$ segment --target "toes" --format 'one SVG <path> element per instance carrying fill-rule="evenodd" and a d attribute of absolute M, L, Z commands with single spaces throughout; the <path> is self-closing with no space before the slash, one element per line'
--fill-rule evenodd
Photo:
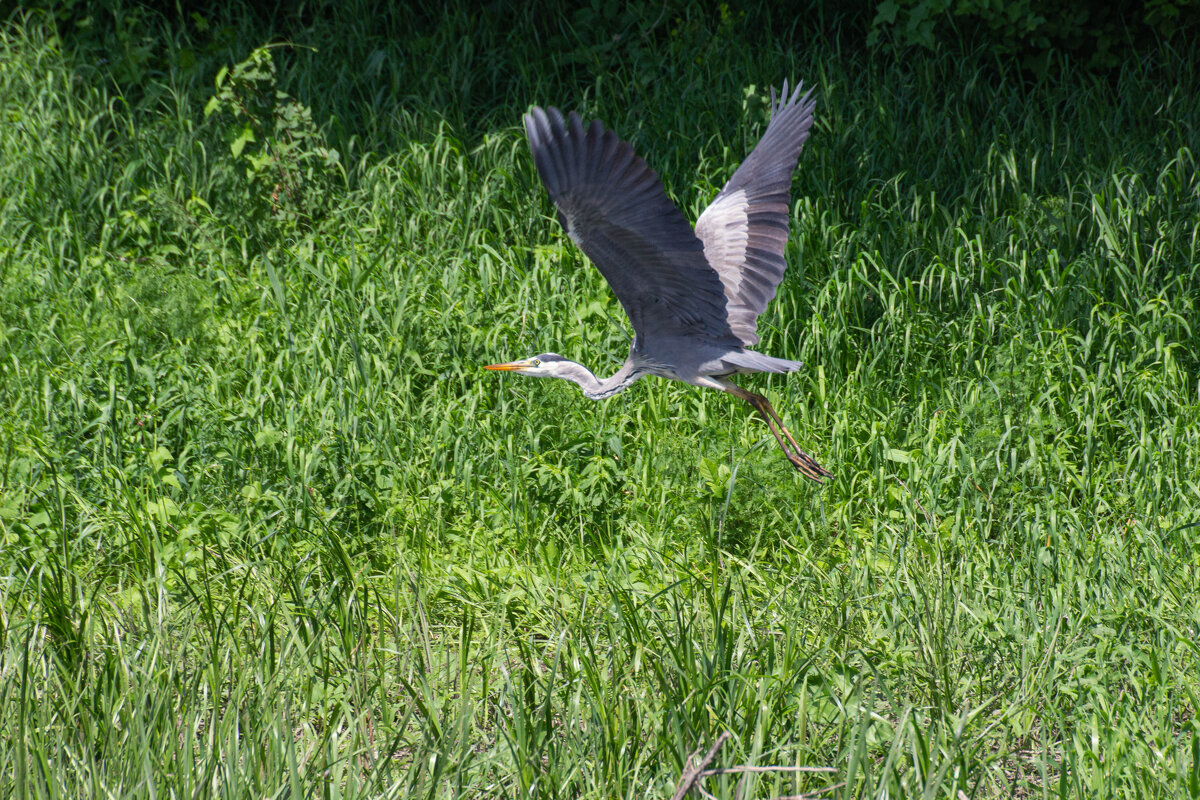
<path fill-rule="evenodd" d="M 824 483 L 826 478 L 832 477 L 832 473 L 825 469 L 813 459 L 805 453 L 802 452 L 794 458 L 789 453 L 789 459 L 795 468 L 807 477 L 820 484 Z"/>

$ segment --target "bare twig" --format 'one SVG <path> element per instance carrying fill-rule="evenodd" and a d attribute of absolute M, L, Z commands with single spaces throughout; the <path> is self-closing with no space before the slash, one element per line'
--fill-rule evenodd
<path fill-rule="evenodd" d="M 729 773 L 760 772 L 793 772 L 816 773 L 835 773 L 837 768 L 829 767 L 789 766 L 743 766 L 726 767 L 702 771 L 699 777 L 704 777 Z"/>
<path fill-rule="evenodd" d="M 722 768 L 707 769 L 708 765 L 713 761 L 724 742 L 732 736 L 729 732 L 723 732 L 701 760 L 697 764 L 696 759 L 700 753 L 699 747 L 689 755 L 672 800 L 683 800 L 688 793 L 694 789 L 706 798 L 714 797 L 698 783 L 703 778 L 725 774 L 779 772 L 806 773 L 835 773 L 837 769 L 830 767 L 787 766 L 754 766 L 744 765 Z M 809 800 L 845 785 L 841 783 L 808 794 L 791 796 L 777 800 Z"/>
<path fill-rule="evenodd" d="M 812 792 L 799 795 L 784 796 L 775 799 L 778 800 L 815 800 L 821 795 L 828 793 L 845 786 L 846 782 L 841 782 Z"/>
<path fill-rule="evenodd" d="M 674 794 L 671 800 L 682 800 L 693 787 L 703 771 L 715 758 L 718 751 L 725 741 L 732 736 L 727 730 L 720 735 L 699 764 L 692 765 L 695 757 L 699 752 L 699 748 L 692 753 L 689 757 Z"/>

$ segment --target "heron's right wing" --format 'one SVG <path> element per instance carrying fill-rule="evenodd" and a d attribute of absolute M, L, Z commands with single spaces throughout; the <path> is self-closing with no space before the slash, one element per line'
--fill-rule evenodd
<path fill-rule="evenodd" d="M 736 342 L 726 317 L 726 299 L 721 279 L 705 259 L 704 247 L 681 212 L 669 199 L 657 174 L 623 141 L 595 120 L 585 129 L 580 116 L 573 111 L 565 121 L 559 110 L 534 108 L 523 119 L 537 170 L 558 212 L 558 219 L 570 237 L 600 270 L 624 309 L 643 345 L 660 337 L 701 335 L 732 343 Z"/>
<path fill-rule="evenodd" d="M 764 136 L 697 221 L 694 231 L 703 243 L 708 261 L 719 274 L 728 299 L 728 319 L 733 332 L 746 347 L 757 343 L 756 321 L 773 297 L 783 277 L 786 264 L 784 254 L 788 233 L 788 206 L 792 175 L 812 124 L 815 104 L 810 92 L 801 96 L 802 84 L 789 96 L 786 81 L 778 104 L 772 91 L 772 115 Z"/>

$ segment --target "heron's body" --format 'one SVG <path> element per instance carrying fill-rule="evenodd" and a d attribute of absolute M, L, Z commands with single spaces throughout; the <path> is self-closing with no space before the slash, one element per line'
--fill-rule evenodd
<path fill-rule="evenodd" d="M 762 415 L 788 459 L 800 472 L 819 482 L 831 474 L 800 449 L 765 398 L 737 387 L 730 376 L 758 372 L 784 373 L 800 369 L 803 364 L 749 350 L 757 342 L 756 323 L 783 277 L 791 176 L 812 122 L 814 103 L 798 89 L 789 96 L 785 82 L 781 101 L 776 105 L 772 91 L 772 119 L 762 140 L 696 222 L 694 230 L 668 198 L 656 174 L 630 147 L 596 121 L 585 129 L 577 113 L 566 119 L 555 109 L 533 108 L 524 121 L 536 165 L 568 234 L 604 274 L 636 331 L 626 363 L 610 378 L 600 379 L 582 365 L 552 353 L 489 367 L 534 376 L 560 377 L 577 383 L 588 398 L 603 399 L 619 392 L 647 374 L 726 391 L 747 401 Z"/>

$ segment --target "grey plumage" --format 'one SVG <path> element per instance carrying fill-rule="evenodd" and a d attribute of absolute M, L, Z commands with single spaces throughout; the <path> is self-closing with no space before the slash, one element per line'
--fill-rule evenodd
<path fill-rule="evenodd" d="M 801 87 L 789 98 L 786 80 L 778 104 L 772 88 L 772 116 L 763 138 L 696 222 L 695 233 L 702 242 L 708 263 L 718 273 L 725 289 L 730 327 L 744 346 L 757 344 L 756 321 L 775 294 L 786 267 L 784 254 L 788 233 L 788 210 L 792 174 L 812 125 L 815 102 L 810 92 L 798 98 Z"/>
<path fill-rule="evenodd" d="M 533 108 L 525 118 L 526 131 L 536 166 L 569 237 L 585 252 L 609 283 L 643 343 L 657 336 L 709 335 L 731 342 L 735 341 L 726 318 L 726 300 L 721 280 L 705 259 L 703 246 L 680 210 L 669 200 L 656 173 L 623 141 L 596 120 L 585 130 L 578 114 L 572 113 L 567 121 L 557 109 Z"/>
<path fill-rule="evenodd" d="M 803 365 L 746 349 L 757 342 L 756 321 L 774 295 L 784 273 L 791 177 L 813 121 L 815 101 L 798 87 L 789 96 L 786 81 L 778 102 L 772 89 L 772 116 L 763 138 L 692 227 L 667 195 L 656 173 L 622 140 L 596 120 L 586 127 L 578 114 L 534 107 L 525 117 L 525 127 L 536 167 L 567 233 L 601 271 L 631 321 L 635 334 L 625 365 L 609 379 L 597 379 L 586 367 L 552 353 L 488 368 L 568 379 L 580 385 L 588 397 L 599 399 L 619 392 L 647 373 L 725 391 L 747 401 L 762 415 L 792 465 L 818 483 L 831 474 L 800 449 L 765 398 L 734 385 L 729 376 L 742 373 L 796 371 Z"/>

